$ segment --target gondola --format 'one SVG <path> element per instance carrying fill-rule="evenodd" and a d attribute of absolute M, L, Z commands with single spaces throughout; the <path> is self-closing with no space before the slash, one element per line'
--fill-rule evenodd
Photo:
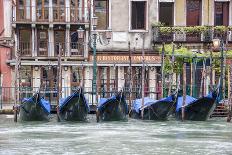
<path fill-rule="evenodd" d="M 47 121 L 49 120 L 50 108 L 50 103 L 41 97 L 39 93 L 35 93 L 31 98 L 25 98 L 22 100 L 22 104 L 19 107 L 19 116 L 20 120 L 25 121 Z"/>
<path fill-rule="evenodd" d="M 123 92 L 119 92 L 109 98 L 101 98 L 97 108 L 97 113 L 96 111 L 97 118 L 97 122 L 102 121 L 123 121 L 127 120 L 128 110 L 128 106 L 126 102 L 125 97 Z"/>
<path fill-rule="evenodd" d="M 87 102 L 83 93 L 82 89 L 78 89 L 71 95 L 64 99 L 61 99 L 59 103 L 59 117 L 61 121 L 86 121 L 87 119 L 87 115 L 89 111 L 89 106 Z"/>
<path fill-rule="evenodd" d="M 133 103 L 132 108 L 130 114 L 131 117 L 135 119 L 154 120 L 167 120 L 168 116 L 171 112 L 174 107 L 175 101 L 175 96 L 173 95 L 170 96 L 159 100 L 154 100 L 148 97 L 145 97 L 144 100 L 144 105 L 142 108 L 142 99 L 136 99 Z M 141 115 L 142 110 L 144 110 L 143 117 L 143 119 Z"/>
<path fill-rule="evenodd" d="M 185 120 L 198 121 L 206 121 L 210 116 L 214 110 L 216 106 L 217 92 L 212 92 L 205 96 L 198 99 L 194 98 L 190 96 L 186 95 L 186 100 L 184 108 L 185 109 L 184 118 Z M 182 119 L 182 110 L 183 96 L 179 96 L 181 97 L 178 97 L 176 108 L 176 118 L 178 119 Z"/>

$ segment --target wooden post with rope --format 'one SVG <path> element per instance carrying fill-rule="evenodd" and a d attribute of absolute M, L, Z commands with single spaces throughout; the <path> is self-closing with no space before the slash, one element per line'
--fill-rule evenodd
<path fill-rule="evenodd" d="M 61 43 L 59 43 L 59 52 L 58 59 L 57 74 L 58 82 L 57 86 L 58 86 L 57 92 L 58 90 L 57 101 L 57 121 L 60 121 L 59 114 L 59 100 L 62 96 L 62 73 L 61 60 L 62 52 L 61 47 Z"/>
<path fill-rule="evenodd" d="M 186 95 L 186 63 L 184 63 L 183 66 L 183 95 L 182 110 L 182 118 L 181 116 L 183 122 L 185 118 L 185 109 Z"/>

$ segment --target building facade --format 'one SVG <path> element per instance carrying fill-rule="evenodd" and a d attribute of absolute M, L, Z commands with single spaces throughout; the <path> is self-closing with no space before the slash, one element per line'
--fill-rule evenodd
<path fill-rule="evenodd" d="M 145 82 L 144 87 L 146 96 L 157 98 L 160 91 L 161 56 L 155 49 L 163 43 L 173 43 L 201 52 L 209 48 L 212 39 L 219 36 L 213 28 L 216 26 L 232 26 L 232 0 L 95 0 L 91 1 L 87 0 L 3 0 L 4 6 L 10 8 L 4 9 L 8 14 L 3 21 L 11 21 L 7 26 L 4 22 L 5 27 L 9 27 L 9 36 L 14 39 L 14 48 L 12 48 L 10 58 L 7 58 L 7 67 L 11 69 L 11 81 L 15 81 L 13 77 L 15 62 L 15 53 L 20 53 L 20 79 L 21 87 L 31 87 L 35 90 L 39 88 L 53 90 L 46 94 L 50 101 L 55 101 L 57 96 L 57 59 L 60 51 L 62 59 L 62 77 L 63 97 L 71 93 L 72 89 L 82 84 L 86 91 L 91 95 L 93 74 L 93 50 L 92 46 L 93 38 L 93 26 L 90 20 L 94 15 L 98 17 L 98 24 L 96 27 L 97 39 L 96 37 L 97 51 L 96 57 L 97 61 L 97 84 L 99 95 L 103 97 L 108 97 L 113 92 L 129 87 L 130 83 L 132 84 L 133 98 L 141 97 L 142 63 L 142 51 L 144 51 L 145 69 Z M 189 34 L 185 31 L 191 26 L 209 26 L 208 36 L 201 32 Z M 162 33 L 159 23 L 163 23 L 162 27 L 177 27 L 178 31 L 172 31 L 168 33 Z M 231 31 L 227 31 L 226 39 L 229 47 L 231 39 Z M 84 38 L 78 37 L 78 28 L 84 30 Z M 111 31 L 112 35 L 111 39 L 106 37 L 106 31 Z M 91 97 L 87 97 L 90 102 L 96 102 Z M 130 72 L 130 57 L 131 59 L 132 72 Z"/>

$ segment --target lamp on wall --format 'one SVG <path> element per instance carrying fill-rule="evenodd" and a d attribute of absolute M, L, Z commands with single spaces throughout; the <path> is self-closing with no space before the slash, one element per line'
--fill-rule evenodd
<path fill-rule="evenodd" d="M 214 50 L 218 50 L 220 47 L 220 39 L 214 39 L 212 40 L 213 42 L 213 48 Z"/>
<path fill-rule="evenodd" d="M 34 68 L 36 72 L 37 71 L 39 70 L 39 66 L 35 66 Z"/>
<path fill-rule="evenodd" d="M 68 71 L 68 66 L 64 66 L 64 70 L 67 71 Z"/>
<path fill-rule="evenodd" d="M 107 40 L 110 40 L 112 37 L 112 31 L 109 27 L 106 32 L 106 36 Z"/>
<path fill-rule="evenodd" d="M 92 18 L 92 22 L 91 20 L 93 28 L 95 29 L 97 25 L 98 21 L 98 17 L 94 15 Z"/>
<path fill-rule="evenodd" d="M 83 39 L 84 37 L 84 31 L 81 27 L 77 30 L 78 34 L 78 38 L 80 39 Z"/>

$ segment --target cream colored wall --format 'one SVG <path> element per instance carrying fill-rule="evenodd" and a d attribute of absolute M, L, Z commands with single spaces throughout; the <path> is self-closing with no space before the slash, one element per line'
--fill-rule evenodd
<path fill-rule="evenodd" d="M 202 20 L 202 25 L 214 25 L 214 1 L 212 0 L 203 0 L 202 3 L 203 11 L 202 15 L 203 13 Z"/>
<path fill-rule="evenodd" d="M 175 9 L 174 8 L 175 12 L 174 14 L 175 14 L 174 20 L 175 20 L 174 24 L 175 22 L 175 26 L 185 26 L 186 24 L 186 6 L 185 8 L 186 4 L 186 0 L 176 0 L 174 5 Z"/>

